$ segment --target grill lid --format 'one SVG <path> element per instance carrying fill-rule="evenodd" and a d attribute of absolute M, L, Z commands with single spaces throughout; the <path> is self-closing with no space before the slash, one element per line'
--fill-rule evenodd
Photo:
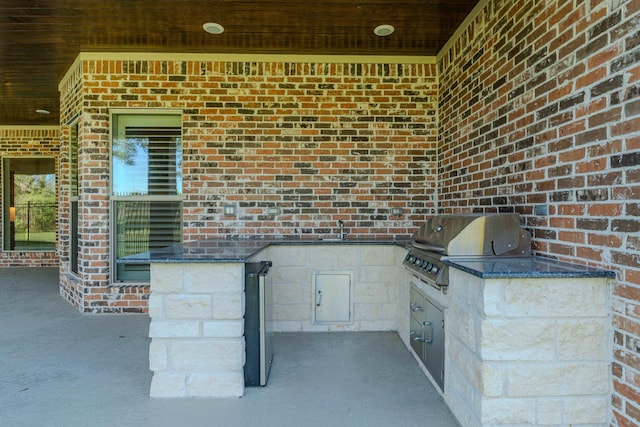
<path fill-rule="evenodd" d="M 492 214 L 445 215 L 433 217 L 423 224 L 413 236 L 411 245 L 415 248 L 424 251 L 436 252 L 442 255 L 451 256 L 530 256 L 531 252 L 530 234 L 520 227 L 520 216 L 516 213 L 496 213 Z"/>

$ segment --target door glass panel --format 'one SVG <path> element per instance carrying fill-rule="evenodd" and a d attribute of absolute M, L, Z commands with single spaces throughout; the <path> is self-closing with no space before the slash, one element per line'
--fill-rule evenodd
<path fill-rule="evenodd" d="M 17 250 L 21 251 L 42 250 L 55 250 L 56 240 L 56 193 L 55 162 L 54 158 L 4 158 L 3 163 L 3 196 L 4 232 L 3 246 L 4 250 Z"/>

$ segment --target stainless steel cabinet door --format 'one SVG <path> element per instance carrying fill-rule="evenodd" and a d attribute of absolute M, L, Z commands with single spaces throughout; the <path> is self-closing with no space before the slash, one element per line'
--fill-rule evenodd
<path fill-rule="evenodd" d="M 426 319 L 425 314 L 425 298 L 413 288 L 411 288 L 410 301 L 410 340 L 411 346 L 421 360 L 424 358 L 424 323 Z"/>
<path fill-rule="evenodd" d="M 425 299 L 426 307 L 425 344 L 425 353 L 424 357 L 427 368 L 440 387 L 443 388 L 444 382 L 444 315 L 443 310 L 430 302 L 429 300 Z"/>
<path fill-rule="evenodd" d="M 328 273 L 319 273 L 315 275 L 315 322 L 346 322 L 350 321 L 351 293 L 351 274 Z"/>

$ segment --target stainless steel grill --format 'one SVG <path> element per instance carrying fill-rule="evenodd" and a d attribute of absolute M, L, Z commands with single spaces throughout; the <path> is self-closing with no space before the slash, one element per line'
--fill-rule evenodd
<path fill-rule="evenodd" d="M 519 214 L 512 214 L 497 213 L 491 214 L 449 215 L 436 216 L 430 219 L 421 226 L 412 237 L 409 251 L 402 264 L 421 279 L 433 286 L 439 288 L 445 288 L 449 283 L 448 266 L 442 261 L 453 258 L 492 257 L 526 257 L 531 255 L 531 241 L 530 234 L 521 228 Z"/>

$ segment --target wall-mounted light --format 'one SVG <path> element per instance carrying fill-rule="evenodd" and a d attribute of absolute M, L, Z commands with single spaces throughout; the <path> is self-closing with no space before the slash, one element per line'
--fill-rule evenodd
<path fill-rule="evenodd" d="M 236 209 L 235 205 L 231 204 L 226 204 L 228 205 L 224 205 L 223 210 L 223 214 L 226 216 L 234 216 L 236 213 Z"/>
<path fill-rule="evenodd" d="M 13 206 L 12 205 L 9 209 L 9 214 L 10 212 L 9 218 L 10 216 L 10 222 L 15 222 L 15 207 Z"/>

